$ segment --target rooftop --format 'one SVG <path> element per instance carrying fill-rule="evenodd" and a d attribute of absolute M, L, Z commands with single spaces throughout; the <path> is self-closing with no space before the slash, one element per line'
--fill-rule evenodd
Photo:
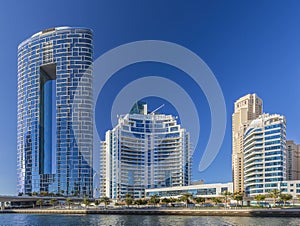
<path fill-rule="evenodd" d="M 92 31 L 91 30 L 91 29 L 83 27 L 74 27 L 66 26 L 62 26 L 60 27 L 56 27 L 45 29 L 34 34 L 29 38 L 25 40 L 19 44 L 18 49 L 25 45 L 27 43 L 31 40 L 39 37 L 45 35 L 50 34 L 56 31 L 72 29 L 83 29 Z"/>

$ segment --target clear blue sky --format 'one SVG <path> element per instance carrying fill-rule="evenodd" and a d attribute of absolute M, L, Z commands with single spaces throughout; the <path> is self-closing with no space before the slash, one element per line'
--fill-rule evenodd
<path fill-rule="evenodd" d="M 287 138 L 300 142 L 299 130 L 300 126 L 299 115 L 300 106 L 299 95 L 300 73 L 300 2 L 295 1 L 214 1 L 147 1 L 48 1 L 8 1 L 0 6 L 0 59 L 1 65 L 0 100 L 1 104 L 0 121 L 0 194 L 16 194 L 16 120 L 17 98 L 17 47 L 19 43 L 39 31 L 50 27 L 63 26 L 81 26 L 93 28 L 94 34 L 95 58 L 114 47 L 129 42 L 147 39 L 158 39 L 177 43 L 188 48 L 196 53 L 204 60 L 214 73 L 219 82 L 224 94 L 228 116 L 226 135 L 221 150 L 213 163 L 208 169 L 201 173 L 197 171 L 199 160 L 209 135 L 209 124 L 204 122 L 209 115 L 208 105 L 202 92 L 193 90 L 193 84 L 189 84 L 189 80 L 181 80 L 187 82 L 182 86 L 190 88 L 190 94 L 197 96 L 194 100 L 199 101 L 198 108 L 203 110 L 200 114 L 203 138 L 200 142 L 199 153 L 194 155 L 193 179 L 204 179 L 206 183 L 231 181 L 231 117 L 234 101 L 243 95 L 255 92 L 264 100 L 264 112 L 277 113 L 285 115 L 287 119 Z M 126 68 L 120 72 L 130 75 L 139 72 L 147 73 L 162 72 L 169 76 L 173 73 L 178 73 L 174 69 L 159 65 L 141 64 Z M 109 101 L 123 85 L 118 83 L 118 79 L 112 80 L 115 91 L 104 93 Z M 164 111 L 173 110 L 167 106 Z M 161 101 L 156 101 L 153 108 Z M 109 109 L 100 109 L 105 112 Z"/>

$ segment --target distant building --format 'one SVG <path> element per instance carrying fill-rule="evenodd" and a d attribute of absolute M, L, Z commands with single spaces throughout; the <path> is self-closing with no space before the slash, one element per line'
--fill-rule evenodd
<path fill-rule="evenodd" d="M 288 140 L 286 145 L 287 149 L 286 153 L 287 155 L 287 164 L 286 168 L 287 172 L 286 174 L 287 176 L 287 180 L 300 180 L 300 146 L 299 144 L 295 144 L 294 141 L 290 140 Z"/>
<path fill-rule="evenodd" d="M 92 72 L 93 54 L 93 35 L 91 30 L 86 28 L 58 27 L 45 30 L 35 34 L 20 44 L 18 48 L 18 72 L 17 149 L 18 192 L 28 194 L 35 192 L 43 192 L 63 193 L 67 195 L 78 194 L 92 196 L 93 184 L 92 162 L 93 150 L 93 111 L 94 107 L 93 100 L 92 84 L 93 76 Z M 80 84 L 80 92 L 75 101 L 75 93 L 81 81 L 85 81 Z M 76 113 L 72 110 L 76 108 Z"/>
<path fill-rule="evenodd" d="M 110 153 L 106 153 L 107 147 L 107 143 L 111 143 L 110 142 L 102 141 L 100 147 L 100 174 L 99 172 L 100 180 L 98 185 L 99 191 L 99 197 L 102 197 L 107 196 L 106 191 L 107 187 L 106 184 L 107 178 L 107 174 L 110 174 L 109 168 L 105 167 L 107 166 L 107 155 Z M 96 197 L 95 195 L 94 197 Z"/>
<path fill-rule="evenodd" d="M 285 117 L 277 114 L 263 114 L 249 124 L 245 131 L 244 138 L 244 183 L 246 194 L 252 196 L 259 194 L 265 194 L 273 190 L 278 188 L 278 183 L 286 180 L 286 122 Z"/>
<path fill-rule="evenodd" d="M 204 180 L 199 180 L 197 181 L 193 181 L 189 184 L 192 185 L 197 185 L 204 184 Z"/>
<path fill-rule="evenodd" d="M 192 194 L 195 197 L 199 196 L 205 198 L 220 197 L 224 191 L 228 191 L 232 193 L 233 193 L 233 184 L 231 183 L 218 183 L 214 184 L 202 184 L 186 186 L 161 188 L 146 189 L 146 197 L 150 197 L 154 195 L 158 195 L 160 198 L 179 197 L 183 194 L 188 193 Z"/>
<path fill-rule="evenodd" d="M 147 104 L 139 104 L 128 114 L 120 116 L 116 127 L 106 132 L 106 138 L 102 145 L 101 151 L 102 165 L 102 173 L 104 176 L 101 183 L 101 194 L 116 200 L 121 200 L 125 198 L 126 194 L 130 194 L 135 198 L 140 198 L 145 197 L 145 188 L 153 188 L 179 186 L 189 185 L 191 180 L 191 155 L 190 138 L 189 133 L 178 124 L 174 116 L 147 112 Z"/>
<path fill-rule="evenodd" d="M 233 183 L 234 191 L 244 191 L 244 158 L 244 134 L 245 130 L 251 121 L 255 119 L 262 114 L 262 105 L 263 107 L 262 100 L 255 94 L 249 94 L 244 96 L 237 100 L 234 104 L 234 112 L 232 116 L 232 171 Z"/>
<path fill-rule="evenodd" d="M 292 195 L 294 199 L 298 199 L 298 198 L 300 195 L 300 180 L 286 180 L 288 181 L 277 182 L 277 188 L 275 189 L 279 190 L 282 194 L 290 194 Z"/>

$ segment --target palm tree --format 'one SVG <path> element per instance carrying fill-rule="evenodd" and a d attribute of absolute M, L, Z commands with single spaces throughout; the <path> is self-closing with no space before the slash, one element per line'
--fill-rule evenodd
<path fill-rule="evenodd" d="M 73 196 L 78 196 L 79 194 L 78 190 L 74 190 L 73 192 Z"/>
<path fill-rule="evenodd" d="M 203 197 L 196 197 L 195 200 L 197 204 L 201 204 L 205 203 L 206 199 Z"/>
<path fill-rule="evenodd" d="M 65 191 L 64 190 L 60 190 L 61 195 L 64 196 Z"/>
<path fill-rule="evenodd" d="M 190 200 L 191 198 L 192 200 L 193 196 L 191 193 L 186 193 L 182 194 L 182 196 L 180 198 L 180 200 L 186 203 L 186 207 L 187 209 Z"/>
<path fill-rule="evenodd" d="M 131 204 L 132 204 L 134 200 L 133 199 L 131 194 L 126 194 L 125 198 L 125 202 L 128 208 Z"/>
<path fill-rule="evenodd" d="M 66 201 L 68 205 L 69 209 L 70 209 L 71 204 L 73 204 L 73 200 L 71 198 L 67 198 Z"/>
<path fill-rule="evenodd" d="M 217 205 L 219 203 L 221 203 L 221 199 L 218 197 L 212 197 L 211 200 Z"/>
<path fill-rule="evenodd" d="M 280 194 L 280 190 L 275 189 L 271 191 L 268 193 L 268 196 L 271 198 L 273 198 L 273 204 L 275 208 L 276 204 L 276 201 Z"/>
<path fill-rule="evenodd" d="M 233 199 L 237 201 L 236 205 L 236 207 L 239 201 L 243 201 L 244 196 L 243 192 L 235 192 L 233 196 Z"/>
<path fill-rule="evenodd" d="M 134 201 L 134 205 L 135 204 L 139 206 L 142 205 L 146 205 L 148 202 L 148 200 L 146 199 L 138 199 Z"/>
<path fill-rule="evenodd" d="M 98 206 L 100 204 L 100 200 L 96 199 L 95 201 L 95 205 Z"/>
<path fill-rule="evenodd" d="M 148 204 L 148 199 L 141 199 L 142 202 L 141 205 L 144 205 Z"/>
<path fill-rule="evenodd" d="M 87 208 L 90 202 L 87 198 L 84 198 L 82 202 L 85 206 Z"/>
<path fill-rule="evenodd" d="M 225 197 L 225 205 L 227 205 L 228 199 L 230 196 L 231 198 L 232 193 L 226 190 L 221 194 Z"/>
<path fill-rule="evenodd" d="M 297 199 L 300 200 L 300 195 L 297 195 Z"/>
<path fill-rule="evenodd" d="M 109 205 L 111 201 L 108 197 L 104 196 L 102 197 L 101 197 L 99 201 L 100 203 L 104 203 L 105 207 L 106 210 L 107 205 Z"/>
<path fill-rule="evenodd" d="M 54 205 L 52 206 L 54 207 L 57 201 L 57 199 L 51 199 L 50 202 L 50 204 Z"/>
<path fill-rule="evenodd" d="M 138 207 L 143 204 L 143 200 L 142 199 L 138 199 L 134 201 L 134 204 L 138 206 Z"/>
<path fill-rule="evenodd" d="M 43 200 L 41 199 L 40 199 L 36 201 L 36 205 L 39 205 L 40 207 L 40 209 L 43 204 Z"/>
<path fill-rule="evenodd" d="M 154 194 L 154 195 L 150 197 L 149 203 L 155 205 L 159 203 L 160 201 L 160 199 L 158 195 L 156 194 Z"/>
<path fill-rule="evenodd" d="M 294 197 L 290 194 L 280 194 L 279 196 L 280 200 L 284 202 L 284 207 L 286 205 L 286 201 L 288 201 L 292 199 Z"/>
<path fill-rule="evenodd" d="M 40 196 L 48 196 L 48 192 L 46 191 L 41 191 L 40 194 Z"/>
<path fill-rule="evenodd" d="M 263 201 L 264 201 L 266 197 L 265 195 L 259 194 L 255 196 L 254 198 L 258 203 L 260 206 L 262 200 Z"/>
<path fill-rule="evenodd" d="M 161 203 L 167 204 L 171 201 L 170 200 L 169 198 L 163 198 L 162 200 L 161 198 Z"/>
<path fill-rule="evenodd" d="M 178 202 L 177 201 L 177 199 L 173 197 L 171 197 L 170 200 L 171 206 L 174 206 L 174 203 Z"/>

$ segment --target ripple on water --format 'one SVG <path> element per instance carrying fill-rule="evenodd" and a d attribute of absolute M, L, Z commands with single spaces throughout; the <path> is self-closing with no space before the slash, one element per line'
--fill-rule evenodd
<path fill-rule="evenodd" d="M 72 225 L 103 225 L 133 226 L 137 225 L 150 226 L 177 226 L 186 225 L 190 226 L 209 225 L 256 225 L 283 225 L 285 226 L 290 225 L 300 225 L 300 218 L 294 218 L 274 217 L 270 218 L 262 217 L 228 217 L 206 216 L 177 216 L 167 215 L 163 216 L 159 215 L 155 216 L 156 215 L 59 215 L 51 214 L 53 215 L 39 214 L 0 214 L 0 225 L 11 225 L 15 226 L 34 225 L 50 226 L 55 225 L 65 226 Z"/>

